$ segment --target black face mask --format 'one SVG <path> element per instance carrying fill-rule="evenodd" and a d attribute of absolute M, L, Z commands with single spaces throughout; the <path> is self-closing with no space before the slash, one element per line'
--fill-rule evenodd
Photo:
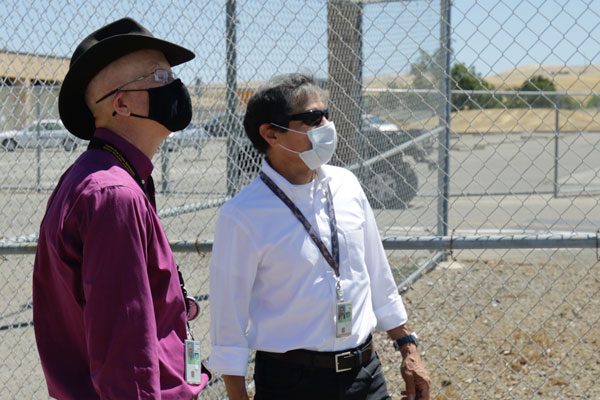
<path fill-rule="evenodd" d="M 148 116 L 144 116 L 132 113 L 130 115 L 135 117 L 149 119 L 156 121 L 172 132 L 181 130 L 188 126 L 191 121 L 192 115 L 192 108 L 190 96 L 187 89 L 180 79 L 177 79 L 172 82 L 163 86 L 153 88 L 145 89 L 149 95 L 149 111 Z"/>

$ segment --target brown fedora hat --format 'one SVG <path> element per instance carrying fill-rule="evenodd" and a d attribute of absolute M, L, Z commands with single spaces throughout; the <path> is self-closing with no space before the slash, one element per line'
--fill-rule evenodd
<path fill-rule="evenodd" d="M 185 48 L 154 37 L 148 30 L 131 18 L 123 18 L 99 29 L 88 36 L 81 42 L 74 52 L 70 62 L 70 66 L 59 93 L 59 114 L 65 126 L 72 134 L 83 139 L 91 139 L 95 130 L 94 117 L 85 102 L 85 91 L 90 81 L 96 74 L 110 63 L 123 56 L 139 50 L 154 49 L 162 52 L 171 66 L 177 65 L 189 61 L 195 57 L 194 53 Z"/>

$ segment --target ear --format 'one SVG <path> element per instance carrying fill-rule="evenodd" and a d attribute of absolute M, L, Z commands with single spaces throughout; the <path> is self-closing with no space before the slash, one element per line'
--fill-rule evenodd
<path fill-rule="evenodd" d="M 259 132 L 262 138 L 268 143 L 270 147 L 276 147 L 279 142 L 278 138 L 281 133 L 281 131 L 269 123 L 264 123 L 259 126 Z"/>
<path fill-rule="evenodd" d="M 124 92 L 117 92 L 113 97 L 112 103 L 113 109 L 113 116 L 117 115 L 116 114 L 128 116 L 132 113 L 131 112 L 128 107 L 124 98 Z"/>

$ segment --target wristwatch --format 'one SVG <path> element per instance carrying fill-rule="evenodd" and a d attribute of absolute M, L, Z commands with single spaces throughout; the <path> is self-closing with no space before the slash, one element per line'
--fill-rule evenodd
<path fill-rule="evenodd" d="M 393 343 L 396 350 L 400 350 L 401 347 L 405 344 L 410 343 L 414 343 L 417 347 L 418 345 L 418 337 L 416 333 L 412 331 L 412 333 L 406 336 L 400 338 L 394 341 Z"/>

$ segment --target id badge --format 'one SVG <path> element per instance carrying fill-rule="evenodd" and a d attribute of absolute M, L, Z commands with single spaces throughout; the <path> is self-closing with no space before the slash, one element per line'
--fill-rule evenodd
<path fill-rule="evenodd" d="M 350 302 L 338 302 L 336 305 L 336 337 L 342 337 L 351 335 L 352 329 L 352 306 Z"/>
<path fill-rule="evenodd" d="M 185 370 L 186 382 L 190 384 L 201 384 L 201 371 L 200 348 L 200 341 L 185 340 Z"/>

